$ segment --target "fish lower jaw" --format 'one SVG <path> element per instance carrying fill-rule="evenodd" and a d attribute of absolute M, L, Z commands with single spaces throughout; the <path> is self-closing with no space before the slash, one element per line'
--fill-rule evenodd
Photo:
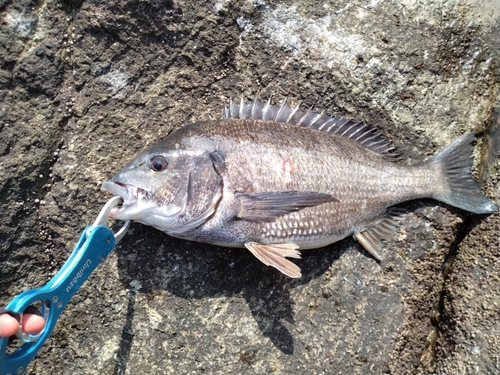
<path fill-rule="evenodd" d="M 109 217 L 116 219 L 123 220 L 129 220 L 120 216 L 125 210 L 126 212 L 127 206 L 123 206 L 119 207 L 116 207 L 111 210 L 109 214 Z"/>
<path fill-rule="evenodd" d="M 121 207 L 114 208 L 108 215 L 114 219 L 125 221 L 130 220 L 154 227 L 163 231 L 175 230 L 177 227 L 177 219 L 181 212 L 181 207 L 174 206 L 164 207 L 159 206 L 152 201 L 140 197 L 132 204 L 128 205 L 123 203 Z"/>
<path fill-rule="evenodd" d="M 137 221 L 143 218 L 148 216 L 151 211 L 156 207 L 156 205 L 145 199 L 141 191 L 138 188 L 137 193 L 138 193 L 134 198 L 129 195 L 122 196 L 123 202 L 121 206 L 112 209 L 109 215 L 112 218 L 125 221 L 128 220 L 132 220 Z"/>
<path fill-rule="evenodd" d="M 122 206 L 121 207 L 113 208 L 110 212 L 109 217 L 113 218 L 114 219 L 126 221 L 127 220 L 137 220 L 134 218 L 130 216 L 135 216 L 133 215 L 134 209 L 134 205 L 128 205 L 122 204 Z M 129 209 L 132 207 L 132 210 Z"/>

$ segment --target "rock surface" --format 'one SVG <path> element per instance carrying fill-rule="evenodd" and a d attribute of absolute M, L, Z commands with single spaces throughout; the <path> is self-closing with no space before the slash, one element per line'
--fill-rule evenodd
<path fill-rule="evenodd" d="M 4 305 L 20 291 L 45 284 L 67 259 L 84 227 L 92 222 L 108 197 L 98 187 L 138 152 L 184 123 L 212 116 L 219 117 L 224 99 L 242 92 L 250 100 L 259 89 L 263 98 L 288 96 L 293 103 L 301 100 L 331 114 L 346 115 L 377 126 L 393 141 L 405 160 L 416 161 L 435 153 L 463 132 L 478 131 L 477 163 L 491 120 L 499 89 L 500 6 L 497 1 L 297 1 L 164 1 L 0 0 L 0 235 L 0 305 Z M 105 263 L 95 272 L 69 304 L 55 330 L 30 367 L 29 374 L 489 374 L 500 373 L 500 216 L 476 217 L 432 200 L 420 200 L 401 205 L 407 212 L 394 239 L 387 244 L 381 264 L 373 260 L 351 238 L 323 249 L 303 252 L 301 280 L 292 280 L 261 264 L 244 250 L 219 248 L 170 238 L 154 229 L 136 223 Z M 484 189 L 489 197 L 500 203 L 498 159 L 494 158 Z"/>

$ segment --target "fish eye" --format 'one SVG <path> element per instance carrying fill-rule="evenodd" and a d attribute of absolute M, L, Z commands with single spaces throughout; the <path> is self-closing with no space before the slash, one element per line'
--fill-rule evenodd
<path fill-rule="evenodd" d="M 158 155 L 152 158 L 150 162 L 150 167 L 153 171 L 158 172 L 162 171 L 167 168 L 168 164 L 168 162 L 164 156 Z"/>

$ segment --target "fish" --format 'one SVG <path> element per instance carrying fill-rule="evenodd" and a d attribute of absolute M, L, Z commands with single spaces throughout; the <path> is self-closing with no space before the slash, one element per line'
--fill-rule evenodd
<path fill-rule="evenodd" d="M 285 100 L 277 105 L 256 98 L 247 103 L 242 96 L 239 102 L 231 100 L 225 105 L 223 118 L 196 122 L 182 126 L 160 141 L 140 153 L 109 180 L 102 184 L 102 190 L 121 197 L 123 201 L 109 216 L 121 220 L 131 220 L 155 227 L 173 237 L 227 247 L 247 248 L 258 260 L 292 278 L 301 277 L 301 269 L 288 258 L 301 259 L 300 250 L 320 248 L 352 235 L 375 259 L 380 260 L 384 243 L 397 229 L 401 214 L 394 206 L 406 201 L 423 198 L 430 198 L 476 214 L 489 214 L 497 210 L 498 206 L 481 193 L 478 183 L 472 178 L 474 132 L 463 134 L 443 150 L 427 160 L 411 164 L 403 162 L 388 139 L 376 128 L 354 120 L 301 109 L 301 103 L 291 108 Z"/>

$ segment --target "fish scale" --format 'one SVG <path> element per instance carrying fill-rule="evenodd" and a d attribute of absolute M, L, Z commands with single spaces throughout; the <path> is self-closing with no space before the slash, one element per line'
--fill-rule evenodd
<path fill-rule="evenodd" d="M 226 119 L 201 122 L 186 125 L 138 155 L 109 181 L 103 184 L 103 189 L 122 197 L 125 204 L 111 215 L 118 219 L 133 220 L 153 226 L 175 237 L 230 247 L 245 247 L 264 263 L 274 267 L 291 277 L 300 277 L 300 268 L 287 258 L 301 258 L 298 250 L 322 247 L 351 235 L 375 258 L 380 259 L 383 242 L 396 228 L 399 216 L 391 207 L 407 200 L 429 197 L 478 214 L 488 214 L 499 208 L 481 193 L 471 175 L 474 134 L 464 134 L 444 150 L 428 160 L 411 165 L 399 161 L 392 146 L 378 130 L 354 121 L 289 107 L 286 103 L 276 106 L 255 101 L 250 103 L 242 101 L 238 104 L 231 102 L 225 113 Z"/>

